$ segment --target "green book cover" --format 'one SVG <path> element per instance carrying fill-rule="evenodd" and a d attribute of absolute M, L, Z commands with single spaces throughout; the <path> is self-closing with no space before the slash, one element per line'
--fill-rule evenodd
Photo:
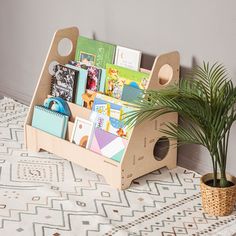
<path fill-rule="evenodd" d="M 126 68 L 111 64 L 107 64 L 106 69 L 106 78 L 105 93 L 109 96 L 119 99 L 121 99 L 124 85 L 127 85 L 135 88 L 142 89 L 146 89 L 149 81 L 149 74 L 147 73 L 136 71 Z"/>
<path fill-rule="evenodd" d="M 77 45 L 76 52 L 75 60 L 88 65 L 94 65 L 102 68 L 106 68 L 106 64 L 109 63 L 113 63 L 113 61 L 115 54 L 116 46 L 112 44 L 107 43 L 96 40 L 90 39 L 83 36 L 80 36 L 77 41 Z"/>

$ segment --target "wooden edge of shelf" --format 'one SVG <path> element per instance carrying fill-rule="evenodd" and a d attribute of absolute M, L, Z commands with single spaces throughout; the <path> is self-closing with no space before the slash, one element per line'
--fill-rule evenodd
<path fill-rule="evenodd" d="M 33 127 L 29 125 L 26 125 L 26 130 L 30 138 L 31 138 L 31 142 L 35 141 L 34 144 L 35 148 L 29 147 L 29 149 L 34 149 L 34 151 L 38 151 L 41 149 L 55 154 L 61 157 L 66 157 L 66 159 L 70 160 L 82 166 L 92 170 L 95 169 L 96 172 L 100 173 L 99 168 L 95 167 L 97 166 L 94 162 L 98 164 L 104 163 L 108 164 L 107 166 L 119 167 L 120 163 L 108 158 L 98 154 L 88 149 L 79 146 L 69 141 L 52 135 Z M 80 153 L 81 156 L 78 158 L 74 157 L 76 153 Z M 72 129 L 73 124 L 72 122 L 69 122 Z"/>
<path fill-rule="evenodd" d="M 66 134 L 66 140 L 64 141 L 70 141 L 72 135 L 74 123 L 75 119 L 77 116 L 87 120 L 89 120 L 89 118 L 91 114 L 92 111 L 86 108 L 71 102 L 67 102 L 68 105 L 72 114 L 69 121 L 68 122 L 68 128 Z M 121 159 L 119 163 L 120 164 L 121 164 L 126 152 L 126 150 L 125 150 Z M 26 124 L 26 126 L 29 126 L 33 128 L 30 124 Z M 132 128 L 130 135 L 130 137 L 131 137 L 133 130 Z M 111 160 L 110 158 L 104 157 L 107 160 Z M 49 95 L 46 97 L 49 98 L 53 96 Z M 129 144 L 130 139 L 131 138 L 127 139 Z M 90 151 L 93 153 L 95 153 L 91 151 L 92 150 L 88 150 Z M 98 155 L 103 157 L 103 156 L 98 154 Z M 51 137 L 55 137 L 55 138 L 57 137 L 53 136 Z M 26 133 L 26 128 L 25 131 Z M 114 163 L 115 164 L 118 162 Z M 119 137 L 118 135 L 117 137 Z M 127 145 L 128 147 L 128 144 Z"/>

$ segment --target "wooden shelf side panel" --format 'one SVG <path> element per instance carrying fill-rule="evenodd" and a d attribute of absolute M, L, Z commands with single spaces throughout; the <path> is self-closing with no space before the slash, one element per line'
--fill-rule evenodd
<path fill-rule="evenodd" d="M 39 78 L 30 106 L 29 112 L 26 119 L 26 124 L 31 124 L 32 118 L 32 112 L 34 105 L 41 104 L 42 104 L 44 100 L 50 92 L 51 82 L 51 75 L 49 72 L 49 68 L 51 63 L 53 62 L 57 62 L 63 64 L 67 63 L 70 60 L 74 59 L 76 49 L 76 45 L 77 39 L 79 35 L 79 32 L 77 27 L 70 27 L 72 28 L 63 29 L 59 30 L 55 33 L 50 46 L 47 56 L 40 74 Z M 60 41 L 64 39 L 65 38 L 70 40 L 72 45 L 72 49 L 69 55 L 67 56 L 61 56 L 58 51 L 58 46 Z"/>
<path fill-rule="evenodd" d="M 179 80 L 179 73 L 180 57 L 178 52 L 174 51 L 169 53 L 163 54 L 157 57 L 156 58 L 154 62 L 150 76 L 150 81 L 148 86 L 148 90 L 154 90 L 165 89 L 168 85 L 178 84 Z"/>
<path fill-rule="evenodd" d="M 160 132 L 160 128 L 164 128 L 165 122 L 171 122 L 178 123 L 178 116 L 175 112 L 171 114 L 167 114 L 153 120 L 148 120 L 134 127 L 129 143 L 125 153 L 121 164 L 122 174 L 122 186 L 127 189 L 133 180 L 141 176 L 151 172 L 155 170 L 166 166 L 170 169 L 176 167 L 177 159 L 177 155 L 176 140 L 169 140 L 169 149 L 165 157 L 161 160 L 156 160 L 154 157 L 154 148 L 159 139 L 166 137 Z M 163 54 L 155 59 L 150 76 L 150 81 L 148 86 L 148 90 L 156 90 L 163 89 L 170 85 L 178 84 L 179 80 L 179 52 L 170 52 L 172 53 Z"/>
<path fill-rule="evenodd" d="M 154 154 L 154 148 L 159 139 L 160 139 L 166 136 L 160 132 L 160 128 L 163 128 L 165 122 L 168 121 L 177 122 L 177 114 L 166 114 L 154 120 L 149 121 L 149 120 L 143 122 L 137 126 L 134 129 L 124 156 L 121 164 L 122 174 L 122 183 L 125 188 L 128 188 L 132 181 L 133 180 L 139 177 L 166 166 L 171 169 L 176 167 L 177 159 L 177 155 L 176 140 L 169 140 L 169 148 L 167 153 L 165 157 L 161 160 L 155 159 Z"/>

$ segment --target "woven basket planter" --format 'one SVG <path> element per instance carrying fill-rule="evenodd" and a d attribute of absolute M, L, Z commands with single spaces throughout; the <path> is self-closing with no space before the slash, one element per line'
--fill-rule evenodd
<path fill-rule="evenodd" d="M 236 178 L 230 175 L 226 176 L 228 181 L 234 182 L 234 186 L 224 188 L 214 187 L 209 186 L 205 184 L 208 181 L 213 179 L 213 174 L 207 174 L 203 176 L 202 176 L 200 181 L 200 185 L 202 198 L 202 202 L 204 211 L 210 215 L 217 216 L 226 216 L 231 214 L 234 208 L 234 206 L 236 199 Z"/>

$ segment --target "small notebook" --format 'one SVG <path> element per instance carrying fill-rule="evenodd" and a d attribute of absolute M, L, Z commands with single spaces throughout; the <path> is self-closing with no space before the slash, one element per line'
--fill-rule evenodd
<path fill-rule="evenodd" d="M 63 139 L 65 139 L 65 137 L 67 129 L 68 119 L 69 117 L 60 113 L 50 110 L 42 106 L 35 106 L 34 109 L 33 117 L 32 122 L 32 126 L 36 128 Z"/>
<path fill-rule="evenodd" d="M 69 102 L 74 102 L 76 86 L 78 75 L 78 71 L 59 64 L 57 64 L 54 69 L 55 74 L 52 76 L 51 87 L 51 95 L 56 97 L 60 97 Z"/>
<path fill-rule="evenodd" d="M 75 99 L 75 103 L 78 105 L 83 106 L 83 103 L 82 94 L 84 94 L 86 89 L 87 82 L 88 70 L 80 67 L 75 66 L 70 64 L 66 64 L 66 66 L 70 68 L 78 71 L 79 72 L 78 75 L 76 91 Z"/>

